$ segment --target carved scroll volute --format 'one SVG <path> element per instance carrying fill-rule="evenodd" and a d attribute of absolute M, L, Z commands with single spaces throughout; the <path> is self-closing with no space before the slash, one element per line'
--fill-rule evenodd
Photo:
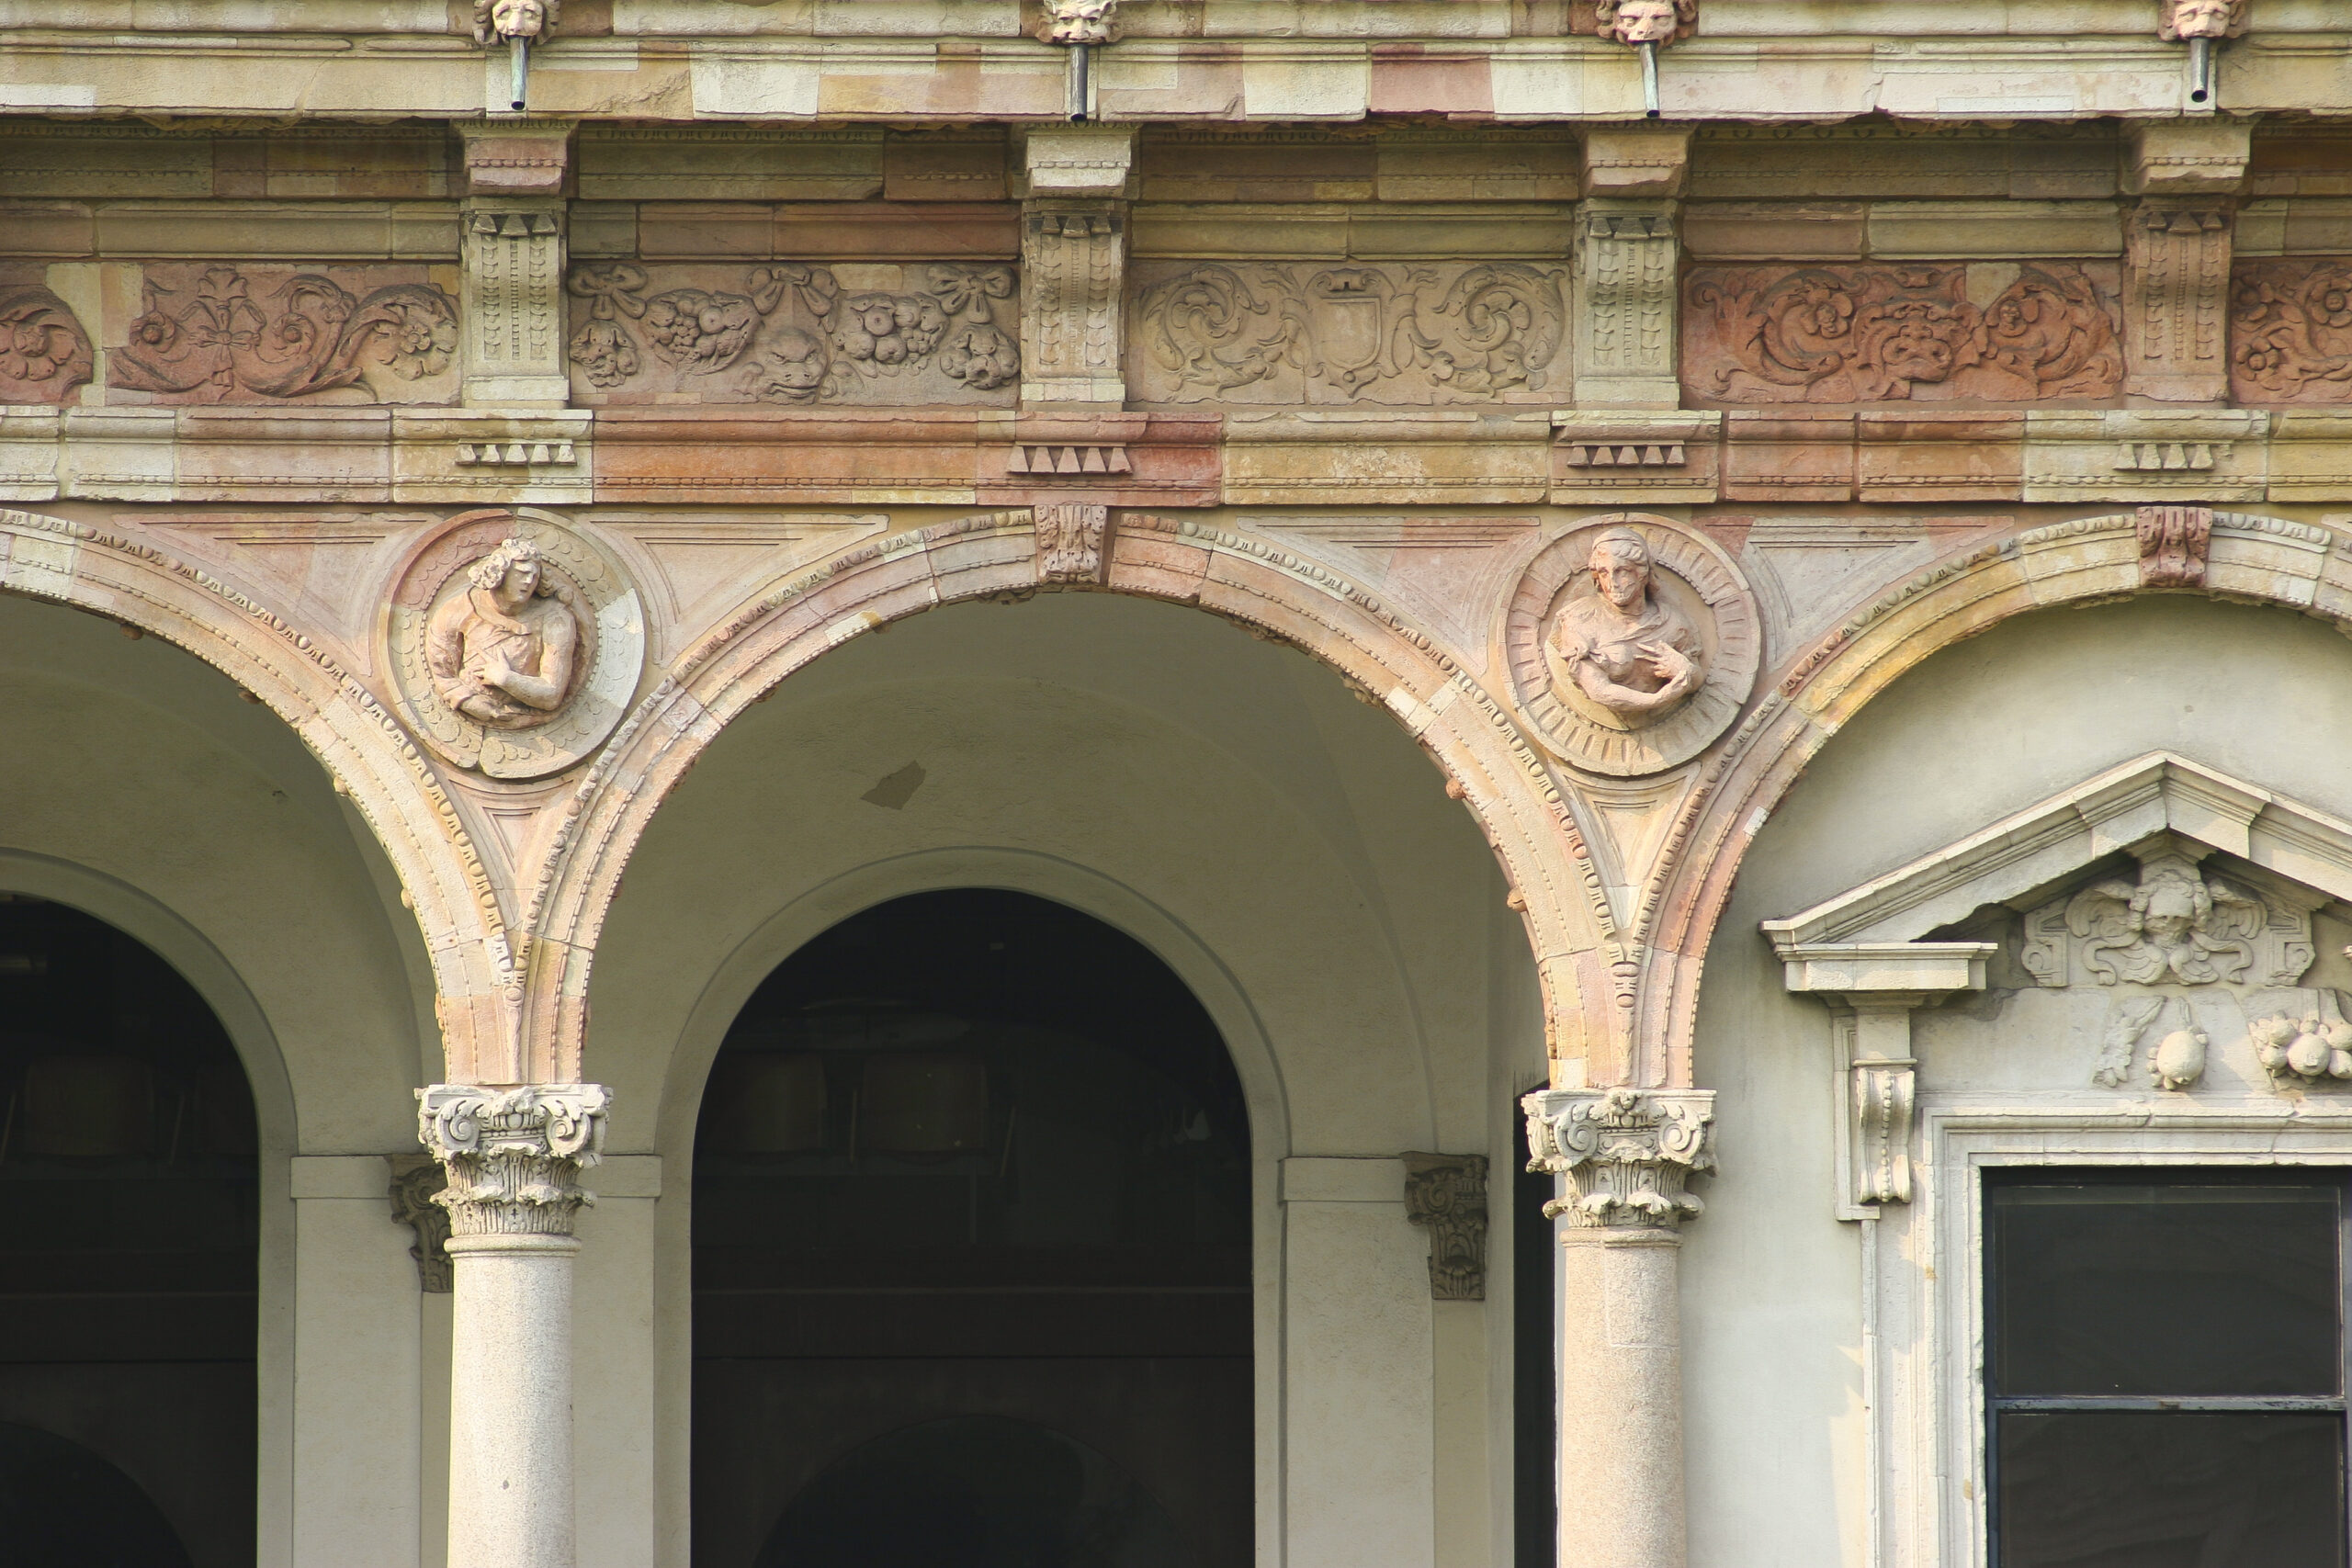
<path fill-rule="evenodd" d="M 1488 1162 L 1487 1156 L 1407 1153 L 1402 1157 L 1406 1172 L 1405 1196 L 1408 1220 L 1430 1231 L 1430 1278 L 1432 1300 L 1480 1301 L 1485 1300 L 1488 1224 L 1487 1186 Z"/>

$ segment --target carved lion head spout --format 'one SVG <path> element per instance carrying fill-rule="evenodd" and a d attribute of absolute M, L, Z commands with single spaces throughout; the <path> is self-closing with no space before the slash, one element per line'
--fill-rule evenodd
<path fill-rule="evenodd" d="M 504 42 L 538 39 L 560 20 L 561 0 L 473 0 L 473 32 L 478 42 L 486 45 L 494 40 Z"/>
<path fill-rule="evenodd" d="M 2167 40 L 2240 37 L 2247 28 L 2250 0 L 2161 0 L 2160 37 Z"/>
<path fill-rule="evenodd" d="M 1690 36 L 1695 28 L 1698 0 L 1600 0 L 1595 9 L 1599 35 L 1627 45 L 1670 43 Z"/>

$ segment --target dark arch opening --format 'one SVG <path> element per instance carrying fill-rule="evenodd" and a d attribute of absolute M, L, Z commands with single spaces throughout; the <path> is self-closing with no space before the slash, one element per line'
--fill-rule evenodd
<path fill-rule="evenodd" d="M 715 1061 L 697 1126 L 694 1179 L 695 1390 L 694 1545 L 699 1568 L 786 1568 L 820 1497 L 836 1536 L 858 1509 L 876 1533 L 840 1560 L 885 1564 L 905 1519 L 889 1516 L 853 1466 L 834 1493 L 808 1490 L 820 1475 L 884 1433 L 905 1436 L 869 1462 L 951 1501 L 982 1483 L 1009 1509 L 999 1529 L 930 1539 L 928 1568 L 1221 1568 L 1250 1560 L 1253 1497 L 1249 1132 L 1241 1089 L 1219 1033 L 1181 979 L 1135 940 L 1070 908 L 1012 891 L 965 889 L 900 897 L 840 923 L 779 965 L 741 1010 Z M 1114 1492 L 1141 1534 L 1104 1557 Z M 993 1456 L 969 1440 L 988 1429 L 1003 1438 Z"/>
<path fill-rule="evenodd" d="M 0 1561 L 30 1568 L 162 1564 L 220 1568 L 253 1562 L 255 1540 L 258 1156 L 251 1089 L 225 1030 L 193 987 L 152 950 L 104 922 L 67 906 L 24 895 L 0 894 Z M 127 1541 L 170 1542 L 132 1552 Z"/>

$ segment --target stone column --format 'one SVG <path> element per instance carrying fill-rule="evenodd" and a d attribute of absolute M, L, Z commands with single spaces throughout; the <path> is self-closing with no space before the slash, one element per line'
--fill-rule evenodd
<path fill-rule="evenodd" d="M 448 1170 L 447 1187 L 436 1198 L 452 1217 L 447 1249 L 454 1265 L 448 1548 L 449 1568 L 572 1568 L 576 1558 L 572 1443 L 572 1280 L 576 1213 L 594 1198 L 577 1186 L 578 1172 L 598 1159 L 609 1095 L 602 1085 L 538 1085 L 504 1089 L 438 1084 L 420 1091 L 420 1138 Z"/>
<path fill-rule="evenodd" d="M 460 208 L 463 277 L 460 311 L 463 351 L 462 400 L 467 407 L 562 407 L 570 398 L 564 325 L 569 122 L 494 121 L 462 127 L 467 184 Z"/>
<path fill-rule="evenodd" d="M 2138 125 L 2131 132 L 2123 186 L 2139 200 L 2128 216 L 2126 232 L 2126 392 L 2165 402 L 2222 402 L 2228 395 L 2227 325 L 2234 211 L 2250 156 L 2250 128 L 2214 120 Z"/>
<path fill-rule="evenodd" d="M 1124 301 L 1129 177 L 1134 148 L 1133 128 L 1089 127 L 1031 130 L 1026 148 L 1027 197 L 1023 210 L 1021 399 L 1024 409 L 1055 405 L 1076 410 L 1114 411 L 1124 405 Z"/>
<path fill-rule="evenodd" d="M 1676 360 L 1679 204 L 1687 175 L 1687 130 L 1593 130 L 1585 139 L 1584 198 L 1577 226 L 1576 265 L 1576 400 L 1579 411 L 1679 406 L 1679 391 Z"/>
<path fill-rule="evenodd" d="M 1711 1090 L 1614 1089 L 1543 1090 L 1524 1098 L 1530 1146 L 1538 1167 L 1566 1179 L 1567 1190 L 1546 1212 L 1565 1218 L 1559 1378 L 1559 1568 L 1686 1568 L 1686 1533 L 1678 1280 L 1679 1225 L 1703 1206 L 1684 1190 L 1690 1174 L 1713 1169 Z"/>

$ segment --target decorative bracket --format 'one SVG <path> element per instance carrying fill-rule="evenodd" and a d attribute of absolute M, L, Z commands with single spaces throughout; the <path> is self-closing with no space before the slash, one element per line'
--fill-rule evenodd
<path fill-rule="evenodd" d="M 1847 1222 L 1878 1218 L 1881 1204 L 1909 1202 L 1912 1195 L 1910 1145 L 1917 1088 L 1911 1011 L 1962 990 L 1981 990 L 1985 985 L 1986 964 L 1998 944 L 1984 942 L 1801 943 L 1771 931 L 1790 992 L 1816 994 L 1833 1008 L 1833 1089 L 1840 1107 L 1834 1124 L 1839 1178 L 1836 1216 Z"/>
<path fill-rule="evenodd" d="M 1488 1159 L 1483 1156 L 1456 1156 L 1408 1152 L 1401 1156 L 1406 1172 L 1405 1197 L 1408 1221 L 1430 1230 L 1430 1281 L 1432 1300 L 1479 1301 L 1485 1300 L 1488 1224 L 1487 1190 Z"/>

